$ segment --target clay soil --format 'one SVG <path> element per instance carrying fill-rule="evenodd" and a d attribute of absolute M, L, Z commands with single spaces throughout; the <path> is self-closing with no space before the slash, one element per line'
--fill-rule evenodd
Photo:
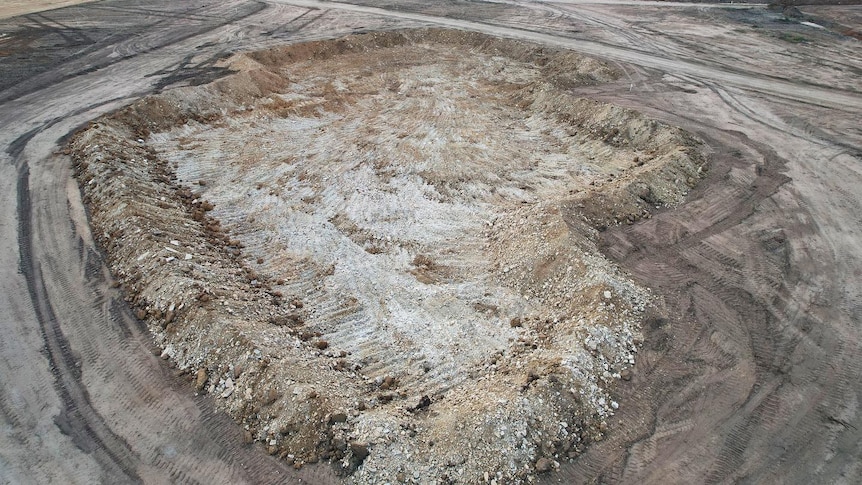
<path fill-rule="evenodd" d="M 546 483 L 856 483 L 860 474 L 860 300 L 859 162 L 862 151 L 858 6 L 802 7 L 802 20 L 757 6 L 636 2 L 394 2 L 363 5 L 313 1 L 135 2 L 113 0 L 0 21 L 0 129 L 3 211 L 0 300 L 4 337 L 0 342 L 0 481 L 16 483 L 264 483 L 411 482 L 506 483 L 516 478 Z M 404 30 L 431 25 L 467 32 Z"/>

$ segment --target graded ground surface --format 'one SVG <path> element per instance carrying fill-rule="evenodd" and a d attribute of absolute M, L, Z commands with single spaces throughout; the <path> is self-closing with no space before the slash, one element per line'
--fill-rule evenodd
<path fill-rule="evenodd" d="M 860 474 L 860 277 L 859 163 L 862 150 L 859 41 L 840 32 L 789 22 L 763 8 L 722 8 L 623 3 L 454 3 L 429 9 L 420 3 L 392 2 L 385 10 L 300 0 L 288 3 L 222 2 L 215 6 L 192 2 L 182 6 L 102 2 L 3 21 L 0 65 L 5 83 L 0 91 L 6 207 L 0 229 L 9 251 L 2 257 L 2 320 L 6 336 L 0 345 L 3 374 L 0 478 L 13 482 L 154 482 L 165 481 L 322 483 L 334 479 L 326 466 L 306 467 L 297 474 L 256 445 L 243 445 L 241 433 L 185 380 L 172 380 L 170 366 L 152 354 L 151 338 L 122 302 L 90 233 L 68 157 L 56 151 L 63 137 L 78 125 L 153 91 L 179 84 L 201 84 L 225 73 L 217 60 L 232 52 L 370 30 L 411 27 L 428 23 L 526 39 L 607 58 L 623 76 L 607 84 L 571 86 L 570 93 L 633 108 L 700 136 L 710 151 L 710 175 L 675 209 L 662 211 L 647 220 L 610 227 L 599 236 L 603 253 L 664 300 L 666 317 L 649 321 L 631 381 L 618 386 L 613 397 L 620 405 L 603 441 L 592 444 L 572 462 L 560 459 L 560 471 L 541 476 L 546 481 L 667 482 L 773 481 L 856 483 Z M 858 7 L 827 8 L 836 25 L 858 17 Z"/>

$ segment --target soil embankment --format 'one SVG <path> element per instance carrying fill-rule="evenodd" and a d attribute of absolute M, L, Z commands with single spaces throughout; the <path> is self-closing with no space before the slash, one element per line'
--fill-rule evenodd
<path fill-rule="evenodd" d="M 165 91 L 96 121 L 76 135 L 70 145 L 95 234 L 138 317 L 147 322 L 164 354 L 185 369 L 199 391 L 217 395 L 222 407 L 246 428 L 247 439 L 264 441 L 270 452 L 298 464 L 333 459 L 357 482 L 420 476 L 476 481 L 487 472 L 507 482 L 554 466 L 555 460 L 576 456 L 588 442 L 599 440 L 618 405 L 608 393 L 617 379 L 628 377 L 640 339 L 640 322 L 656 301 L 597 252 L 594 230 L 648 218 L 655 207 L 677 203 L 706 171 L 698 141 L 682 131 L 629 110 L 567 94 L 570 88 L 613 80 L 618 73 L 603 63 L 571 52 L 477 34 L 442 30 L 416 30 L 355 36 L 236 55 L 227 62 L 237 73 L 209 85 Z"/>

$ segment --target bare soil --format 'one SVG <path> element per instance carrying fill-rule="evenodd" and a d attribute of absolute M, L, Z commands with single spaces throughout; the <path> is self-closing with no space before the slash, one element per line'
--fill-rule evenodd
<path fill-rule="evenodd" d="M 566 94 L 568 89 L 615 80 L 620 74 L 602 63 L 574 53 L 477 34 L 428 29 L 357 36 L 241 54 L 225 61 L 236 73 L 210 85 L 167 91 L 95 122 L 72 139 L 71 148 L 95 233 L 139 318 L 147 320 L 164 355 L 189 372 L 198 390 L 219 396 L 218 403 L 270 450 L 295 464 L 331 459 L 356 483 L 403 481 L 409 477 L 476 482 L 487 474 L 507 482 L 522 480 L 545 462 L 576 457 L 586 444 L 600 439 L 619 405 L 607 392 L 634 365 L 643 314 L 656 302 L 597 252 L 593 230 L 636 221 L 661 207 L 678 203 L 707 171 L 697 139 L 632 111 Z"/>
<path fill-rule="evenodd" d="M 371 6 L 304 0 L 256 2 L 241 0 L 179 2 L 107 0 L 0 21 L 0 199 L 9 210 L 0 213 L 0 239 L 9 250 L 0 254 L 0 374 L 0 483 L 338 483 L 329 465 L 307 464 L 297 471 L 259 442 L 245 445 L 244 431 L 215 406 L 235 397 L 195 393 L 196 376 L 177 368 L 153 343 L 151 332 L 130 309 L 99 248 L 73 175 L 71 158 L 60 150 L 68 134 L 91 119 L 165 88 L 205 84 L 229 73 L 219 61 L 235 53 L 366 32 L 436 25 L 539 43 L 600 57 L 620 78 L 602 83 L 572 85 L 565 94 L 627 108 L 698 135 L 708 153 L 710 173 L 676 208 L 655 210 L 649 219 L 612 226 L 598 235 L 598 249 L 634 283 L 665 303 L 663 313 L 647 319 L 630 378 L 606 389 L 618 406 L 601 440 L 583 448 L 571 463 L 563 458 L 538 462 L 542 483 L 857 483 L 862 454 L 860 295 L 859 161 L 862 151 L 858 6 L 804 6 L 799 20 L 760 6 L 607 0 L 539 2 L 376 2 Z M 122 134 L 117 145 L 132 152 L 138 139 Z M 435 267 L 428 253 L 409 269 Z"/>
<path fill-rule="evenodd" d="M 90 2 L 95 0 L 6 0 L 0 7 L 0 19 L 50 10 Z"/>

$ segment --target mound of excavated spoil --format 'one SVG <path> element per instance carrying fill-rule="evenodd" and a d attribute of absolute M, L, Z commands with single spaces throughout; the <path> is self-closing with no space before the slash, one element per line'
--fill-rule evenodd
<path fill-rule="evenodd" d="M 79 131 L 70 144 L 95 233 L 138 316 L 147 321 L 164 353 L 246 428 L 248 438 L 299 464 L 331 459 L 351 483 L 518 481 L 549 469 L 600 437 L 618 404 L 608 395 L 615 379 L 630 373 L 649 296 L 599 254 L 590 236 L 595 229 L 648 216 L 652 207 L 678 202 L 704 170 L 697 143 L 685 133 L 628 110 L 567 95 L 570 87 L 613 80 L 617 73 L 600 62 L 571 53 L 476 34 L 443 30 L 417 30 L 363 35 L 238 55 L 227 61 L 237 73 L 207 86 L 180 88 L 144 99 Z"/>

